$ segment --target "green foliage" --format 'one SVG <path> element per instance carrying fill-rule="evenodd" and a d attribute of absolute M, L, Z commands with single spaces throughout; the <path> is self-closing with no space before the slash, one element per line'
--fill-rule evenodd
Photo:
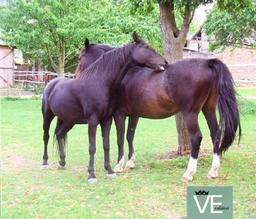
<path fill-rule="evenodd" d="M 203 5 L 206 4 L 211 3 L 214 1 L 212 0 L 171 0 L 129 0 L 132 6 L 132 11 L 134 12 L 138 10 L 139 11 L 150 12 L 154 9 L 155 5 L 155 3 L 161 3 L 159 4 L 168 3 L 173 3 L 175 10 L 181 14 L 184 14 L 184 7 L 187 5 L 189 5 L 191 11 L 195 10 L 199 5 Z"/>
<path fill-rule="evenodd" d="M 206 33 L 209 37 L 215 39 L 210 42 L 210 50 L 214 50 L 220 48 L 224 48 L 228 46 L 232 46 L 237 47 L 243 46 L 246 40 L 252 41 L 250 46 L 255 46 L 256 44 L 255 38 L 256 30 L 256 4 L 248 4 L 246 8 L 243 4 L 240 9 L 232 11 L 233 9 L 229 8 L 223 9 L 223 7 L 235 7 L 235 8 L 240 6 L 240 4 L 235 5 L 226 3 L 226 5 L 220 7 L 216 5 L 209 15 L 204 27 Z"/>
<path fill-rule="evenodd" d="M 67 62 L 75 53 L 81 41 L 85 34 L 85 28 L 87 24 L 85 21 L 88 11 L 82 0 L 74 1 L 69 0 L 63 1 L 60 0 L 56 1 L 47 0 L 43 1 L 37 0 L 26 1 L 22 0 L 14 0 L 10 2 L 9 7 L 3 8 L 1 11 L 0 19 L 2 20 L 1 24 L 1 28 L 4 36 L 3 37 L 8 44 L 16 46 L 22 50 L 27 58 L 33 59 L 37 58 L 43 61 L 49 65 L 56 71 L 58 70 L 58 65 L 61 64 L 59 59 L 63 56 L 64 62 Z"/>
<path fill-rule="evenodd" d="M 108 43 L 114 45 L 120 45 L 131 41 L 131 33 L 135 30 L 153 46 L 159 51 L 161 47 L 161 36 L 158 23 L 158 11 L 154 10 L 151 15 L 143 16 L 139 14 L 133 16 L 130 12 L 130 8 L 127 1 L 117 2 L 119 1 L 97 0 L 99 1 L 90 0 L 86 1 L 82 0 L 73 1 L 69 0 L 64 1 L 60 0 L 54 1 L 48 0 L 44 1 L 36 0 L 27 1 L 21 0 L 13 0 L 8 7 L 1 9 L 0 16 L 1 21 L 0 28 L 3 35 L 3 39 L 10 45 L 14 45 L 21 49 L 27 58 L 32 59 L 38 58 L 50 69 L 57 71 L 60 64 L 60 58 L 64 56 L 64 62 L 66 69 L 72 71 L 76 65 L 76 58 L 85 38 L 88 37 L 91 41 L 99 43 Z"/>
<path fill-rule="evenodd" d="M 240 12 L 242 10 L 246 9 L 251 6 L 252 6 L 253 3 L 252 0 L 219 0 L 218 2 L 218 6 L 222 11 L 226 11 L 230 13 L 236 14 Z"/>

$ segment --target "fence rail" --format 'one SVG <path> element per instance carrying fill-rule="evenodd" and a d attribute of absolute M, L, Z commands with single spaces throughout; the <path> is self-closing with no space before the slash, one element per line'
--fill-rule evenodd
<path fill-rule="evenodd" d="M 58 74 L 54 72 L 46 71 L 20 71 L 14 70 L 13 77 L 13 82 L 18 86 L 20 90 L 29 90 L 38 93 L 42 92 L 42 90 L 49 81 L 59 76 L 58 75 Z M 251 71 L 246 75 L 250 75 L 249 79 L 244 77 L 242 79 L 238 78 L 233 81 L 238 85 L 256 85 L 256 81 L 254 76 L 252 75 L 256 73 L 255 71 Z M 256 63 L 251 63 L 247 64 L 231 64 L 227 66 L 230 68 L 248 67 L 252 67 L 256 66 Z M 69 73 L 65 73 L 63 76 L 67 78 L 74 78 L 74 74 Z"/>
<path fill-rule="evenodd" d="M 15 70 L 13 74 L 13 82 L 18 86 L 20 90 L 29 90 L 37 93 L 39 92 L 40 93 L 47 83 L 51 80 L 58 77 L 58 74 L 53 72 L 45 71 L 19 71 Z M 63 76 L 67 78 L 74 78 L 74 74 L 69 73 L 65 73 Z"/>
<path fill-rule="evenodd" d="M 13 81 L 16 83 L 23 83 L 40 84 L 44 85 L 46 84 L 52 79 L 58 77 L 58 74 L 53 72 L 45 71 L 14 71 L 13 77 Z M 65 72 L 64 77 L 70 78 L 74 78 L 74 75 L 70 73 L 66 73 Z"/>

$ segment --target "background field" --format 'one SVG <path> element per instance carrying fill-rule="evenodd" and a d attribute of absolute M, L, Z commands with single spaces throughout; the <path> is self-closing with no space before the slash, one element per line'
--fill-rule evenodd
<path fill-rule="evenodd" d="M 94 185 L 87 185 L 88 151 L 87 126 L 82 125 L 74 127 L 69 134 L 67 165 L 66 170 L 57 170 L 58 156 L 51 140 L 49 146 L 49 158 L 50 168 L 46 170 L 40 170 L 40 165 L 42 161 L 43 144 L 42 139 L 42 119 L 40 110 L 41 100 L 23 100 L 1 99 L 1 150 L 2 218 L 135 218 L 174 218 L 178 215 L 186 216 L 186 192 L 187 184 L 181 183 L 181 177 L 187 166 L 188 157 L 182 157 L 171 160 L 163 160 L 159 159 L 160 154 L 176 149 L 176 138 L 175 119 L 171 118 L 163 120 L 153 120 L 141 119 L 135 136 L 136 167 L 132 172 L 120 174 L 116 179 L 111 180 L 107 178 L 103 166 L 103 153 L 101 140 L 100 129 L 97 134 L 97 150 L 95 159 L 96 175 L 99 181 Z M 219 179 L 209 181 L 206 176 L 211 164 L 211 145 L 208 128 L 202 114 L 200 118 L 200 126 L 204 137 L 202 143 L 198 171 L 191 185 L 226 185 L 233 186 L 234 194 L 234 208 L 235 218 L 256 218 L 256 147 L 255 143 L 256 135 L 256 101 L 239 98 L 243 136 L 240 145 L 234 144 L 227 153 L 223 155 Z M 117 149 L 116 144 L 115 129 L 112 125 L 111 138 L 111 162 L 114 167 Z M 247 96 L 256 96 L 256 88 L 250 89 L 239 89 L 238 93 Z M 55 124 L 54 121 L 51 130 L 52 135 Z M 127 143 L 124 149 L 127 156 Z"/>

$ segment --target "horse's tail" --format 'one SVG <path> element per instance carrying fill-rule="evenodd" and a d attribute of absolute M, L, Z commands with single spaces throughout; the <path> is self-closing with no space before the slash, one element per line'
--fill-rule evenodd
<path fill-rule="evenodd" d="M 59 156 L 60 154 L 60 148 L 63 147 L 64 152 L 66 151 L 68 139 L 67 133 L 65 133 L 60 136 L 58 136 L 58 132 L 61 127 L 62 123 L 63 122 L 59 119 L 57 119 L 56 127 L 54 133 L 54 139 L 53 144 L 55 145 L 57 141 L 57 149 Z"/>
<path fill-rule="evenodd" d="M 67 133 L 62 137 L 60 137 L 62 138 L 58 140 L 56 133 L 54 133 L 53 140 L 54 138 L 53 143 L 53 147 L 56 143 L 57 141 L 57 151 L 60 156 L 60 147 L 63 146 L 63 149 L 66 153 L 66 150 L 68 142 L 68 137 Z M 62 143 L 59 142 L 62 141 Z"/>
<path fill-rule="evenodd" d="M 217 142 L 220 142 L 220 153 L 225 152 L 233 142 L 235 138 L 237 130 L 238 128 L 238 143 L 240 142 L 241 134 L 240 118 L 239 113 L 237 102 L 235 94 L 233 79 L 231 74 L 228 68 L 224 63 L 217 59 L 209 59 L 208 62 L 208 66 L 214 70 L 216 74 L 217 78 L 216 84 L 218 89 L 218 106 L 220 118 L 219 121 L 219 129 L 217 134 L 217 138 L 219 138 Z"/>
<path fill-rule="evenodd" d="M 42 98 L 42 102 L 41 111 L 44 118 L 45 110 L 45 100 L 46 99 Z"/>

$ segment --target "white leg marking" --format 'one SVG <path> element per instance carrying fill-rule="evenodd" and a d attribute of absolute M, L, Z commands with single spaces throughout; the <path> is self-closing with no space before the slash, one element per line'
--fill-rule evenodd
<path fill-rule="evenodd" d="M 107 174 L 107 176 L 108 178 L 113 179 L 117 177 L 116 173 L 111 173 L 113 174 Z"/>
<path fill-rule="evenodd" d="M 209 179 L 213 179 L 218 177 L 218 171 L 220 167 L 220 156 L 217 154 L 213 154 L 212 166 L 209 172 L 208 173 L 208 177 Z"/>
<path fill-rule="evenodd" d="M 90 178 L 89 180 L 88 178 L 88 183 L 91 184 L 95 184 L 97 181 L 97 179 L 95 178 Z"/>
<path fill-rule="evenodd" d="M 58 169 L 61 170 L 65 170 L 66 168 L 66 167 L 59 164 L 58 165 Z"/>
<path fill-rule="evenodd" d="M 114 168 L 114 172 L 117 173 L 119 173 L 123 171 L 123 167 L 124 167 L 125 160 L 124 155 L 119 162 L 118 162 Z"/>
<path fill-rule="evenodd" d="M 40 169 L 43 170 L 45 170 L 49 168 L 49 167 L 48 163 L 47 165 L 41 165 Z"/>
<path fill-rule="evenodd" d="M 199 160 L 192 158 L 194 157 L 190 157 L 187 169 L 183 175 L 183 181 L 188 182 L 188 181 L 192 181 L 193 180 L 193 176 L 196 172 L 197 168 L 197 161 Z"/>
<path fill-rule="evenodd" d="M 135 156 L 134 153 L 128 161 L 127 161 L 125 169 L 131 169 L 135 168 Z"/>

